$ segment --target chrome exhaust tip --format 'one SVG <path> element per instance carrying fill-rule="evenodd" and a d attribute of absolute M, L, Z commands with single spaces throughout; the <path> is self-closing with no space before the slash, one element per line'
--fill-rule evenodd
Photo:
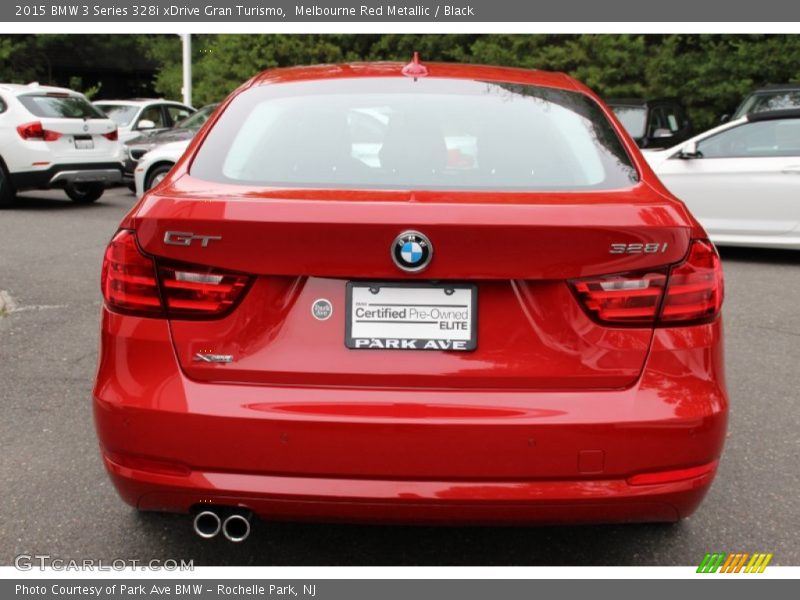
<path fill-rule="evenodd" d="M 232 542 L 238 543 L 244 541 L 249 536 L 251 529 L 249 516 L 237 513 L 229 516 L 225 519 L 222 525 L 222 531 L 225 538 Z"/>
<path fill-rule="evenodd" d="M 196 534 L 202 538 L 207 539 L 215 537 L 220 531 L 222 527 L 222 523 L 220 518 L 215 512 L 208 510 L 197 513 L 193 521 L 193 527 Z"/>

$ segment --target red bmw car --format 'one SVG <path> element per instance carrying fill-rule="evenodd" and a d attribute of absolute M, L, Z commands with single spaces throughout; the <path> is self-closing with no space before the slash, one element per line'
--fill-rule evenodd
<path fill-rule="evenodd" d="M 123 499 L 139 509 L 191 513 L 197 533 L 240 541 L 249 535 L 251 516 L 273 519 L 464 523 L 543 523 L 675 521 L 693 513 L 710 487 L 723 448 L 728 408 L 724 378 L 721 312 L 723 285 L 719 256 L 696 220 L 660 183 L 611 112 L 589 89 L 561 73 L 413 61 L 267 70 L 230 95 L 193 141 L 170 175 L 131 210 L 108 246 L 103 266 L 101 346 L 93 409 L 104 464 Z"/>

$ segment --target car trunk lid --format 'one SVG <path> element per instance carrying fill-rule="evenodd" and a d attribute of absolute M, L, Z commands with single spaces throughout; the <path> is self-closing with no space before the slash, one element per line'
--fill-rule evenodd
<path fill-rule="evenodd" d="M 639 377 L 650 343 L 653 328 L 598 325 L 586 314 L 568 286 L 568 280 L 600 274 L 655 270 L 682 260 L 690 243 L 691 222 L 682 206 L 640 185 L 638 191 L 583 194 L 488 194 L 400 192 L 325 192 L 230 189 L 203 198 L 203 183 L 184 177 L 181 184 L 146 198 L 134 220 L 141 248 L 162 262 L 199 264 L 254 275 L 256 279 L 239 306 L 226 317 L 207 321 L 172 319 L 171 326 L 176 351 L 186 373 L 197 380 L 247 383 L 395 387 L 557 389 L 603 389 L 627 387 Z M 476 287 L 476 348 L 470 352 L 357 349 L 345 347 L 349 281 L 465 284 Z M 405 273 L 393 262 L 390 251 L 395 237 L 407 229 L 423 232 L 436 250 L 429 267 L 419 274 Z M 331 303 L 331 316 L 316 318 L 312 307 L 321 298 Z M 231 358 L 227 363 L 203 361 L 203 353 Z M 164 243 L 175 232 L 181 244 Z"/>

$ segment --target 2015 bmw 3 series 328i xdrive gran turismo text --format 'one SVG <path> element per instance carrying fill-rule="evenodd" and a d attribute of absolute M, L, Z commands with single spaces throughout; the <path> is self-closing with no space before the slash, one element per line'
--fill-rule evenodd
<path fill-rule="evenodd" d="M 614 116 L 590 90 L 563 74 L 489 67 L 414 62 L 286 68 L 263 72 L 234 92 L 204 126 L 170 174 L 131 210 L 108 246 L 102 271 L 102 345 L 93 401 L 103 460 L 122 498 L 139 509 L 193 513 L 200 534 L 245 537 L 251 515 L 269 519 L 469 523 L 675 521 L 695 511 L 712 482 L 723 446 L 728 406 L 724 380 L 721 310 L 723 283 L 719 257 L 703 230 L 682 204 L 660 184 Z"/>

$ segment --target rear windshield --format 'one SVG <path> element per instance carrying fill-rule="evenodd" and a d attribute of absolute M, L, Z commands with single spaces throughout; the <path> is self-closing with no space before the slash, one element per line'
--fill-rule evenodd
<path fill-rule="evenodd" d="M 618 105 L 611 107 L 613 111 L 630 135 L 635 138 L 643 137 L 645 133 L 647 111 L 642 107 Z"/>
<path fill-rule="evenodd" d="M 111 119 L 120 127 L 124 127 L 130 124 L 136 115 L 139 109 L 139 106 L 126 105 L 99 104 L 95 106 L 106 115 L 106 117 Z"/>
<path fill-rule="evenodd" d="M 800 108 L 800 90 L 795 91 L 779 92 L 768 94 L 761 94 L 750 96 L 737 111 L 733 118 L 737 118 L 747 114 L 768 111 L 786 109 Z"/>
<path fill-rule="evenodd" d="M 37 117 L 48 118 L 69 118 L 84 119 L 105 118 L 105 116 L 86 100 L 82 97 L 72 96 L 44 95 L 23 95 L 18 98 L 28 111 Z"/>
<path fill-rule="evenodd" d="M 208 105 L 198 110 L 198 111 L 179 121 L 174 126 L 175 128 L 198 129 L 205 123 L 219 104 L 214 104 L 212 105 Z"/>
<path fill-rule="evenodd" d="M 191 175 L 210 181 L 281 187 L 440 189 L 467 190 L 611 189 L 629 187 L 638 177 L 617 135 L 597 104 L 585 94 L 544 87 L 430 78 L 413 79 L 396 77 L 331 80 L 260 86 L 245 91 L 231 103 L 205 139 L 191 167 Z"/>

